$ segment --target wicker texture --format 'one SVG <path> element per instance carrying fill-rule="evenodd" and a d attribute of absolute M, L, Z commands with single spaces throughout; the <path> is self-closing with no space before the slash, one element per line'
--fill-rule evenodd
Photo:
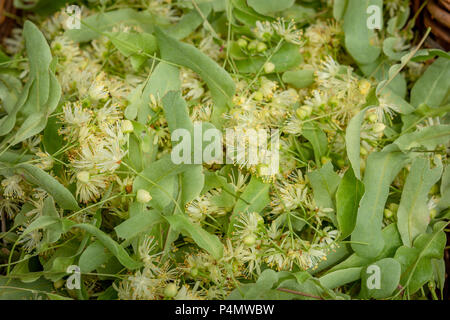
<path fill-rule="evenodd" d="M 13 0 L 0 0 L 0 39 L 4 39 L 4 38 L 9 36 L 15 24 L 14 20 L 8 17 L 8 14 L 13 15 L 17 14 L 16 13 L 16 9 L 13 5 Z"/>
<path fill-rule="evenodd" d="M 424 29 L 430 27 L 432 36 L 427 42 L 428 47 L 435 47 L 447 50 L 450 50 L 450 0 L 429 0 L 421 13 L 417 22 L 417 27 Z M 414 12 L 418 12 L 424 1 L 415 0 L 413 6 Z"/>

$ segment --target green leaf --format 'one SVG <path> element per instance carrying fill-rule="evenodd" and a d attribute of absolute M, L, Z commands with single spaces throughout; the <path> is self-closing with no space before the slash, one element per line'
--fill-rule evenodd
<path fill-rule="evenodd" d="M 344 17 L 345 12 L 348 2 L 348 0 L 335 0 L 333 6 L 333 17 L 337 20 L 339 21 L 340 20 Z"/>
<path fill-rule="evenodd" d="M 128 162 L 136 171 L 141 172 L 143 169 L 145 157 L 144 157 L 141 145 L 142 141 L 142 140 L 137 137 L 136 134 L 133 133 L 129 135 L 128 146 Z"/>
<path fill-rule="evenodd" d="M 194 141 L 195 134 L 194 133 L 194 127 L 190 118 L 186 102 L 183 99 L 180 92 L 169 91 L 164 97 L 162 101 L 164 110 L 168 124 L 171 133 L 178 129 L 185 129 L 189 131 L 192 139 L 191 144 L 195 147 L 190 149 L 193 153 L 196 145 Z M 203 188 L 205 179 L 203 173 L 202 166 L 199 164 L 190 166 L 186 171 L 182 173 L 180 189 L 180 206 L 183 207 L 190 201 L 191 201 L 199 195 Z M 201 152 L 204 150 L 198 150 Z"/>
<path fill-rule="evenodd" d="M 266 184 L 259 178 L 253 175 L 249 183 L 246 187 L 243 193 L 242 193 L 233 210 L 233 213 L 230 219 L 230 222 L 228 230 L 228 234 L 232 233 L 235 227 L 235 223 L 240 214 L 245 213 L 250 213 L 254 212 L 259 213 L 270 203 L 270 195 L 269 197 L 270 184 Z"/>
<path fill-rule="evenodd" d="M 189 202 L 193 200 L 198 196 L 199 196 L 204 186 L 205 177 L 203 173 L 203 169 L 202 165 L 196 165 L 192 166 L 182 174 L 181 181 L 181 188 L 180 203 L 182 208 Z"/>
<path fill-rule="evenodd" d="M 201 248 L 205 250 L 209 253 L 216 259 L 222 258 L 223 254 L 223 246 L 221 242 L 218 237 L 209 233 L 197 225 L 192 223 L 186 216 L 180 214 L 176 214 L 166 218 L 170 224 L 173 229 L 193 239 L 196 244 Z"/>
<path fill-rule="evenodd" d="M 325 287 L 329 289 L 333 289 L 352 282 L 359 280 L 361 276 L 362 267 L 354 267 L 356 268 L 351 268 L 339 270 L 329 273 L 319 278 L 321 284 Z"/>
<path fill-rule="evenodd" d="M 42 143 L 43 143 L 46 152 L 53 155 L 54 154 L 63 147 L 64 142 L 63 137 L 59 134 L 58 130 L 61 128 L 61 124 L 57 117 L 52 117 L 48 119 L 47 125 L 43 133 Z"/>
<path fill-rule="evenodd" d="M 50 83 L 49 74 L 49 68 L 52 58 L 49 46 L 44 36 L 37 26 L 27 20 L 24 25 L 24 35 L 27 53 L 30 66 L 30 76 L 37 78 L 37 90 L 43 95 L 39 97 L 39 103 L 43 104 L 48 100 Z"/>
<path fill-rule="evenodd" d="M 367 258 L 376 258 L 384 248 L 384 240 L 382 236 L 382 227 L 383 213 L 386 201 L 388 197 L 390 185 L 404 164 L 407 157 L 400 152 L 393 152 L 383 151 L 373 153 L 369 155 L 367 162 L 364 180 L 365 192 L 360 202 L 355 228 L 351 237 L 352 242 L 352 247 L 359 256 Z"/>
<path fill-rule="evenodd" d="M 443 230 L 447 225 L 446 221 L 434 224 L 432 233 L 421 234 L 415 239 L 412 248 L 404 246 L 400 247 L 397 251 L 394 258 L 399 261 L 402 267 L 402 273 L 400 283 L 404 288 L 408 287 L 408 293 L 413 294 L 419 290 L 425 283 L 431 280 L 433 276 L 432 263 L 432 259 L 442 259 L 446 242 L 446 236 Z"/>
<path fill-rule="evenodd" d="M 404 245 L 411 247 L 414 239 L 421 233 L 425 233 L 430 220 L 430 214 L 427 206 L 428 198 L 427 196 L 432 186 L 440 179 L 442 172 L 442 164 L 433 169 L 429 169 L 429 160 L 417 157 L 413 162 L 403 190 L 400 203 L 397 214 L 398 220 L 398 228 Z"/>
<path fill-rule="evenodd" d="M 170 153 L 159 160 L 149 164 L 138 176 L 133 183 L 133 191 L 136 192 L 140 189 L 146 190 L 151 194 L 153 198 L 148 204 L 162 211 L 168 204 L 175 202 L 173 196 L 176 186 L 175 180 L 177 175 L 184 172 L 194 165 L 183 165 L 185 164 L 177 165 L 172 162 Z"/>
<path fill-rule="evenodd" d="M 278 276 L 276 272 L 270 269 L 265 269 L 260 275 L 258 279 L 254 285 L 245 293 L 244 299 L 249 300 L 259 300 L 260 296 L 266 293 L 266 291 L 271 290 L 278 280 Z"/>
<path fill-rule="evenodd" d="M 275 20 L 268 16 L 262 15 L 257 12 L 252 8 L 248 6 L 246 0 L 231 0 L 233 8 L 233 15 L 240 21 L 250 27 L 255 26 L 257 21 L 263 21 L 267 20 L 270 21 Z"/>
<path fill-rule="evenodd" d="M 414 132 L 405 134 L 393 142 L 401 149 L 401 150 L 405 152 L 410 150 L 414 148 L 422 147 L 428 150 L 433 150 L 439 145 L 443 144 L 447 144 L 450 140 L 450 125 L 433 125 Z"/>
<path fill-rule="evenodd" d="M 89 273 L 93 271 L 98 267 L 105 263 L 111 258 L 111 254 L 108 252 L 100 241 L 95 241 L 87 247 L 80 257 L 79 262 L 79 266 L 82 273 Z"/>
<path fill-rule="evenodd" d="M 360 201 L 364 193 L 364 184 L 355 177 L 353 170 L 349 169 L 345 174 L 336 192 L 336 205 L 337 219 L 341 234 L 341 238 L 344 239 L 353 232 L 355 225 Z"/>
<path fill-rule="evenodd" d="M 360 180 L 361 179 L 360 150 L 361 150 L 360 143 L 361 127 L 367 108 L 366 108 L 353 117 L 350 121 L 347 128 L 345 137 L 347 154 L 356 178 Z"/>
<path fill-rule="evenodd" d="M 317 206 L 324 209 L 326 208 L 330 208 L 334 209 L 335 207 L 333 200 L 341 179 L 338 174 L 334 172 L 332 162 L 327 162 L 323 167 L 315 171 L 311 172 L 307 174 L 313 189 L 314 197 L 315 202 Z"/>
<path fill-rule="evenodd" d="M 178 40 L 184 39 L 197 29 L 204 21 L 203 17 L 200 14 L 197 10 L 192 10 L 181 17 L 177 24 L 171 25 L 164 29 L 166 33 Z M 198 6 L 204 17 L 208 17 L 210 13 L 212 8 L 210 3 L 199 3 Z"/>
<path fill-rule="evenodd" d="M 443 259 L 432 259 L 432 263 L 434 278 L 438 285 L 438 287 L 441 291 L 441 296 L 442 296 L 446 278 L 446 269 L 445 260 Z"/>
<path fill-rule="evenodd" d="M 233 213 L 236 214 L 248 212 L 255 212 L 259 213 L 270 203 L 270 199 L 269 194 L 270 184 L 265 183 L 260 179 L 255 176 L 252 176 L 251 180 L 241 195 L 234 208 Z"/>
<path fill-rule="evenodd" d="M 173 133 L 177 129 L 185 129 L 189 131 L 193 136 L 193 125 L 189 115 L 188 107 L 181 95 L 181 92 L 177 91 L 170 91 L 163 97 L 162 102 L 165 114 L 168 124 L 170 132 Z"/>
<path fill-rule="evenodd" d="M 275 66 L 274 72 L 284 72 L 289 70 L 299 65 L 303 62 L 303 57 L 299 51 L 299 46 L 289 43 L 284 43 L 279 49 L 276 53 L 274 53 L 270 60 Z M 253 73 L 255 74 L 261 71 L 267 61 L 266 57 L 261 56 L 259 57 L 252 57 L 246 60 L 241 60 L 235 61 L 236 66 L 240 73 Z"/>
<path fill-rule="evenodd" d="M 130 103 L 125 112 L 126 119 L 133 120 L 137 117 L 140 123 L 145 124 L 148 122 L 148 116 L 152 114 L 149 106 L 151 102 L 150 95 L 152 95 L 157 99 L 162 99 L 166 93 L 172 90 L 177 91 L 181 89 L 181 83 L 179 77 L 179 69 L 173 66 L 162 62 L 160 62 L 153 71 L 148 81 L 143 85 L 138 87 L 133 91 L 128 99 Z"/>
<path fill-rule="evenodd" d="M 235 85 L 230 75 L 214 61 L 199 50 L 191 45 L 180 42 L 174 38 L 166 34 L 160 29 L 156 27 L 156 34 L 160 48 L 162 58 L 170 62 L 182 65 L 191 69 L 200 75 L 207 85 L 212 95 L 215 104 L 213 112 L 213 122 L 218 125 L 221 115 L 226 109 L 228 104 L 235 92 Z"/>
<path fill-rule="evenodd" d="M 383 52 L 392 60 L 400 61 L 401 59 L 406 53 L 405 51 L 399 52 L 398 53 L 395 49 L 399 43 L 401 39 L 394 37 L 389 37 L 384 40 L 383 45 Z"/>
<path fill-rule="evenodd" d="M 16 167 L 22 170 L 26 177 L 34 183 L 38 185 L 49 193 L 55 200 L 58 205 L 64 209 L 75 211 L 80 209 L 77 202 L 71 192 L 67 189 L 54 178 L 47 173 L 41 169 L 35 166 L 28 164 L 20 164 Z"/>
<path fill-rule="evenodd" d="M 53 225 L 48 227 L 47 227 L 45 231 L 45 241 L 50 244 L 55 242 L 59 240 L 61 236 L 63 230 L 62 229 L 62 225 Z M 55 205 L 54 201 L 52 197 L 47 197 L 44 201 L 42 211 L 43 216 L 48 216 L 53 217 L 59 219 L 59 215 L 55 207 Z"/>
<path fill-rule="evenodd" d="M 309 87 L 311 85 L 315 82 L 314 74 L 314 70 L 297 70 L 293 71 L 287 71 L 283 74 L 282 78 L 283 82 L 289 84 L 298 89 Z"/>
<path fill-rule="evenodd" d="M 0 136 L 8 134 L 14 127 L 18 113 L 20 112 L 26 117 L 10 143 L 13 145 L 17 144 L 28 138 L 41 132 L 46 126 L 48 116 L 55 110 L 59 102 L 61 95 L 61 88 L 54 74 L 50 69 L 52 58 L 48 44 L 44 36 L 34 24 L 26 20 L 24 27 L 24 35 L 30 69 L 30 73 L 28 81 L 22 93 L 12 111 L 6 116 L 0 119 Z"/>
<path fill-rule="evenodd" d="M 50 226 L 61 223 L 61 219 L 59 217 L 49 216 L 40 216 L 29 225 L 24 231 L 21 235 L 21 237 L 23 237 L 28 234 L 34 231 L 39 229 L 43 229 Z"/>
<path fill-rule="evenodd" d="M 401 266 L 399 262 L 391 258 L 386 258 L 376 262 L 365 268 L 361 272 L 361 297 L 366 298 L 383 299 L 392 295 L 397 288 L 400 280 L 401 270 Z M 378 282 L 371 280 L 379 276 L 379 284 Z M 375 284 L 375 288 L 371 287 Z M 380 285 L 377 289 L 376 285 Z M 369 269 L 374 267 L 374 270 Z"/>
<path fill-rule="evenodd" d="M 385 245 L 383 250 L 380 255 L 374 258 L 365 258 L 358 256 L 355 252 L 351 255 L 345 260 L 331 268 L 328 272 L 332 272 L 345 269 L 359 267 L 364 267 L 376 261 L 386 258 L 393 257 L 396 251 L 402 244 L 399 232 L 398 232 L 396 223 L 392 223 L 386 227 L 382 230 L 382 234 Z"/>
<path fill-rule="evenodd" d="M 88 42 L 101 36 L 101 33 L 112 30 L 113 27 L 121 24 L 125 24 L 128 26 L 137 26 L 145 32 L 152 33 L 153 31 L 153 25 L 156 19 L 147 11 L 138 11 L 128 8 L 123 9 L 107 12 L 101 12 L 82 19 L 80 29 L 72 29 L 65 32 L 66 36 L 75 42 Z"/>
<path fill-rule="evenodd" d="M 114 228 L 118 237 L 123 239 L 128 240 L 132 239 L 142 233 L 147 231 L 151 229 L 154 225 L 163 221 L 163 219 L 159 213 L 155 210 L 146 210 L 142 209 L 138 214 L 131 217 Z"/>
<path fill-rule="evenodd" d="M 315 124 L 311 122 L 306 122 L 303 127 L 302 131 L 302 135 L 312 144 L 314 152 L 316 163 L 320 166 L 322 158 L 328 153 L 328 140 L 326 134 Z"/>
<path fill-rule="evenodd" d="M 443 208 L 450 207 L 450 165 L 446 164 L 442 177 L 440 189 L 441 197 L 441 201 L 439 202 L 439 206 Z"/>
<path fill-rule="evenodd" d="M 248 5 L 254 9 L 257 12 L 264 15 L 285 10 L 289 8 L 294 4 L 295 0 L 279 0 L 275 1 L 271 0 L 247 0 Z"/>
<path fill-rule="evenodd" d="M 380 10 L 382 15 L 383 4 L 382 0 L 348 0 L 348 4 L 345 12 L 344 19 L 345 45 L 347 50 L 354 59 L 359 63 L 364 64 L 368 64 L 375 61 L 381 53 L 381 48 L 375 46 L 371 44 L 375 36 L 374 30 L 369 30 L 367 26 L 367 19 L 369 18 L 367 11 L 368 6 L 373 5 L 377 6 Z"/>
<path fill-rule="evenodd" d="M 75 2 L 75 0 L 42 0 L 31 2 L 31 3 L 27 1 L 21 0 L 14 1 L 14 6 L 21 9 L 25 10 L 29 10 L 40 15 L 47 16 L 53 13 L 65 5 Z"/>
<path fill-rule="evenodd" d="M 99 229 L 92 225 L 88 224 L 77 224 L 73 226 L 73 227 L 82 229 L 94 236 L 101 242 L 103 246 L 107 248 L 119 261 L 123 266 L 131 270 L 134 270 L 140 267 L 143 263 L 137 262 L 130 257 L 125 249 L 116 242 L 108 235 Z"/>
<path fill-rule="evenodd" d="M 450 59 L 450 54 L 447 52 L 439 49 L 435 49 L 431 48 L 432 49 L 422 49 L 418 50 L 414 56 L 411 60 L 411 61 L 418 62 L 426 61 L 432 59 L 437 56 L 447 58 L 445 59 Z"/>
<path fill-rule="evenodd" d="M 340 245 L 335 249 L 327 254 L 326 260 L 321 261 L 314 270 L 308 270 L 309 274 L 313 275 L 329 268 L 335 265 L 340 265 L 338 264 L 350 256 L 351 251 L 350 246 L 348 246 L 344 244 L 343 244 L 341 245 Z"/>
<path fill-rule="evenodd" d="M 158 48 L 157 42 L 155 36 L 147 33 L 138 33 L 116 32 L 111 33 L 107 33 L 107 35 L 111 40 L 115 47 L 126 57 L 131 57 L 131 62 L 135 70 L 139 70 L 142 65 L 148 60 L 149 56 L 153 54 Z"/>
<path fill-rule="evenodd" d="M 17 279 L 12 279 L 8 277 L 2 276 L 0 278 L 0 300 L 19 300 L 44 299 L 46 295 L 54 290 L 53 286 L 51 282 L 42 278 L 39 279 L 31 283 L 24 283 Z"/>
<path fill-rule="evenodd" d="M 0 100 L 4 109 L 8 114 L 12 113 L 15 106 L 18 100 L 20 93 L 22 90 L 22 82 L 17 78 L 11 75 L 4 73 L 6 74 L 0 74 Z M 0 63 L 2 63 L 1 58 Z"/>
<path fill-rule="evenodd" d="M 448 95 L 450 88 L 450 60 L 441 56 L 434 62 L 416 82 L 411 91 L 411 104 L 416 108 L 422 104 L 426 104 L 432 107 L 438 107 L 444 104 L 448 99 Z"/>

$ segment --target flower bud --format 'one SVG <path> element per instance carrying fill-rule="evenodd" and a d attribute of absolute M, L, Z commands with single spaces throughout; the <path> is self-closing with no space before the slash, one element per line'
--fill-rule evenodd
<path fill-rule="evenodd" d="M 77 173 L 77 180 L 83 183 L 88 183 L 90 179 L 90 175 L 89 172 L 85 171 L 80 171 L 82 172 Z"/>
<path fill-rule="evenodd" d="M 130 133 L 134 131 L 134 128 L 132 122 L 129 120 L 125 120 L 123 121 L 122 122 L 122 132 L 125 133 Z"/>
<path fill-rule="evenodd" d="M 258 43 L 256 48 L 257 52 L 263 52 L 267 50 L 267 45 L 265 44 L 266 43 L 260 42 Z"/>
<path fill-rule="evenodd" d="M 251 235 L 246 235 L 248 236 L 244 237 L 243 242 L 245 245 L 249 247 L 254 245 L 256 242 L 256 238 L 253 234 Z"/>
<path fill-rule="evenodd" d="M 136 197 L 138 202 L 143 204 L 147 203 L 152 200 L 152 198 L 149 192 L 143 189 L 139 189 Z"/>
<path fill-rule="evenodd" d="M 393 216 L 393 212 L 392 211 L 388 209 L 384 209 L 384 214 L 385 218 L 389 219 Z"/>
<path fill-rule="evenodd" d="M 438 184 L 434 184 L 430 190 L 429 193 L 430 195 L 434 195 L 438 193 L 439 192 L 439 188 Z"/>
<path fill-rule="evenodd" d="M 257 46 L 259 42 L 260 41 L 254 40 L 250 42 L 247 48 L 249 49 L 247 50 L 256 50 Z"/>
<path fill-rule="evenodd" d="M 321 160 L 322 165 L 324 165 L 332 160 L 331 159 L 331 158 L 324 156 L 323 157 L 322 155 Z"/>
<path fill-rule="evenodd" d="M 268 62 L 264 64 L 264 69 L 265 73 L 271 73 L 275 70 L 275 66 L 272 62 Z"/>
<path fill-rule="evenodd" d="M 373 131 L 376 133 L 381 133 L 385 130 L 386 126 L 382 123 L 375 123 L 373 127 Z"/>
<path fill-rule="evenodd" d="M 264 97 L 262 92 L 258 91 L 256 93 L 255 91 L 254 98 L 257 101 L 262 101 Z"/>
<path fill-rule="evenodd" d="M 176 296 L 178 292 L 178 289 L 176 284 L 174 283 L 170 283 L 165 287 L 164 292 L 165 297 L 170 298 L 172 298 Z"/>
<path fill-rule="evenodd" d="M 197 268 L 193 268 L 190 270 L 190 274 L 193 278 L 197 277 L 199 272 Z"/>
<path fill-rule="evenodd" d="M 372 123 L 374 123 L 378 121 L 378 117 L 377 114 L 373 113 L 369 115 L 368 120 Z"/>
<path fill-rule="evenodd" d="M 430 212 L 430 218 L 433 219 L 435 218 L 437 214 L 437 210 L 435 209 L 431 209 Z"/>
<path fill-rule="evenodd" d="M 365 156 L 367 156 L 368 152 L 367 149 L 362 146 L 360 146 L 360 155 Z"/>
<path fill-rule="evenodd" d="M 245 48 L 247 47 L 248 43 L 245 39 L 241 38 L 237 41 L 237 45 L 241 48 Z"/>
<path fill-rule="evenodd" d="M 296 110 L 296 113 L 299 119 L 302 120 L 303 120 L 312 114 L 312 107 L 310 106 L 302 106 Z"/>
<path fill-rule="evenodd" d="M 371 86 L 370 82 L 364 79 L 359 82 L 359 90 L 362 95 L 366 95 L 368 94 L 371 87 Z"/>
<path fill-rule="evenodd" d="M 388 207 L 393 213 L 397 213 L 399 206 L 397 203 L 390 203 Z"/>

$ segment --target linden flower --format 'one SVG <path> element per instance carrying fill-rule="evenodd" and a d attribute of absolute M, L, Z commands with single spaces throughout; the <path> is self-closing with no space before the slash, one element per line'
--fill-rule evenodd
<path fill-rule="evenodd" d="M 34 219 L 42 215 L 44 208 L 44 201 L 46 196 L 40 196 L 42 197 L 37 197 L 37 199 L 35 200 L 30 200 L 30 202 L 34 207 L 34 208 L 26 212 L 25 216 L 28 218 Z"/>
<path fill-rule="evenodd" d="M 286 41 L 297 45 L 303 45 L 304 42 L 301 39 L 301 38 L 303 34 L 301 30 L 297 30 L 296 28 L 295 21 L 293 20 L 286 24 L 286 23 L 283 18 L 278 18 L 276 22 L 271 24 L 276 33 L 280 36 Z"/>
<path fill-rule="evenodd" d="M 158 296 L 157 288 L 158 288 L 160 281 L 154 278 L 150 270 L 145 267 L 142 272 L 138 270 L 133 275 L 128 278 L 129 285 L 132 290 L 132 296 L 134 300 L 138 299 L 149 300 L 155 300 Z"/>
<path fill-rule="evenodd" d="M 174 300 L 200 300 L 204 299 L 202 297 L 203 293 L 199 290 L 198 289 L 201 283 L 197 282 L 196 283 L 192 289 L 187 285 L 183 285 L 178 291 L 177 295 L 174 298 Z"/>
<path fill-rule="evenodd" d="M 227 213 L 226 209 L 218 206 L 213 202 L 214 198 L 220 194 L 220 190 L 211 190 L 205 194 L 198 197 L 186 205 L 186 211 L 190 219 L 195 223 L 199 223 L 209 216 L 222 216 Z"/>
<path fill-rule="evenodd" d="M 109 172 L 113 172 L 120 167 L 121 159 L 125 156 L 125 152 L 121 148 L 118 140 L 112 139 L 109 141 L 101 140 L 97 140 L 97 144 L 93 142 L 84 144 L 81 148 L 80 155 L 80 159 L 72 161 L 73 166 L 78 169 L 87 170 L 95 169 L 102 173 Z"/>
<path fill-rule="evenodd" d="M 102 72 L 101 74 L 97 76 L 90 86 L 88 90 L 88 95 L 93 101 L 97 102 L 101 100 L 107 99 L 109 97 L 109 93 L 105 80 L 104 81 L 105 76 Z"/>
<path fill-rule="evenodd" d="M 175 22 L 179 20 L 181 16 L 177 15 L 177 10 L 173 8 L 172 1 L 173 0 L 153 0 L 146 3 L 148 3 L 148 10 L 157 17 L 163 17 L 167 19 L 171 22 Z"/>
<path fill-rule="evenodd" d="M 293 89 L 288 89 L 288 90 L 277 93 L 273 96 L 272 102 L 274 105 L 285 106 L 290 106 L 296 103 L 299 97 L 297 92 Z"/>
<path fill-rule="evenodd" d="M 272 25 L 269 21 L 265 21 L 261 22 L 262 21 L 257 21 L 256 24 L 256 28 L 253 29 L 253 31 L 258 38 L 262 40 L 269 40 L 272 36 L 274 34 L 274 30 Z"/>
<path fill-rule="evenodd" d="M 255 271 L 257 275 L 261 273 L 261 269 L 262 257 L 260 253 L 256 248 L 252 247 L 250 248 L 245 249 L 247 250 L 242 250 L 241 256 L 241 260 L 246 266 L 244 273 L 247 276 L 251 276 Z"/>
<path fill-rule="evenodd" d="M 101 175 L 90 175 L 87 171 L 82 171 L 77 173 L 76 178 L 77 178 L 76 191 L 76 195 L 80 200 L 81 202 L 86 203 L 97 200 L 101 195 L 103 191 L 108 185 L 108 177 Z"/>
<path fill-rule="evenodd" d="M 80 63 L 83 59 L 81 52 L 78 45 L 77 45 L 71 40 L 64 36 L 58 36 L 52 41 L 51 45 L 53 52 L 61 58 L 63 63 Z"/>
<path fill-rule="evenodd" d="M 242 213 L 239 218 L 235 226 L 236 228 L 236 237 L 241 239 L 248 235 L 253 235 L 258 233 L 264 226 L 264 220 L 259 213 L 251 212 L 253 213 Z"/>
<path fill-rule="evenodd" d="M 21 244 L 25 251 L 29 252 L 29 253 L 36 249 L 38 249 L 41 243 L 41 241 L 43 237 L 41 230 L 33 230 L 21 238 L 21 239 L 17 242 Z M 19 233 L 23 233 L 23 231 L 19 231 Z"/>
<path fill-rule="evenodd" d="M 42 169 L 43 170 L 50 170 L 53 166 L 54 162 L 52 156 L 46 152 L 39 151 L 39 152 L 35 154 L 39 157 L 39 162 L 35 165 L 38 167 Z"/>
<path fill-rule="evenodd" d="M 293 173 L 292 173 L 288 181 L 279 181 L 276 185 L 278 192 L 274 194 L 274 198 L 271 204 L 273 208 L 272 211 L 277 214 L 287 211 L 292 211 L 299 207 L 306 200 L 308 189 L 302 177 L 302 172 L 299 170 Z"/>
<path fill-rule="evenodd" d="M 24 195 L 24 191 L 23 191 L 21 186 L 20 185 L 21 180 L 22 182 L 22 178 L 18 175 L 13 175 L 2 180 L 1 184 L 4 188 L 4 189 L 3 193 L 5 197 L 10 198 L 15 198 L 22 199 Z"/>
<path fill-rule="evenodd" d="M 119 110 L 117 105 L 112 105 L 110 100 L 105 106 L 98 110 L 96 115 L 96 119 L 99 124 L 108 123 L 113 123 L 121 119 L 122 118 L 122 114 Z"/>
<path fill-rule="evenodd" d="M 318 78 L 320 82 L 326 83 L 326 79 L 327 80 L 334 78 L 338 75 L 340 69 L 340 65 L 331 57 L 329 56 L 321 63 L 321 68 L 317 73 Z"/>
<path fill-rule="evenodd" d="M 339 236 L 339 232 L 338 230 L 334 230 L 329 226 L 327 227 L 326 227 L 321 231 L 322 235 L 320 238 L 320 242 L 319 245 L 321 245 L 323 247 L 329 247 L 333 248 L 335 245 L 335 241 L 338 237 Z"/>
<path fill-rule="evenodd" d="M 194 100 L 199 98 L 204 94 L 204 90 L 202 85 L 200 81 L 196 78 L 196 74 L 192 71 L 187 69 L 182 69 L 180 73 L 180 75 L 182 83 L 181 87 L 184 94 L 184 98 L 188 100 Z"/>
<path fill-rule="evenodd" d="M 74 103 L 67 103 L 63 108 L 63 113 L 64 127 L 59 131 L 63 134 L 67 134 L 70 137 L 76 137 L 78 134 L 81 128 L 86 127 L 89 123 L 92 117 L 91 113 L 85 109 L 83 109 L 80 102 Z"/>
<path fill-rule="evenodd" d="M 394 116 L 396 111 L 397 113 L 398 111 L 398 107 L 392 104 L 387 102 L 386 98 L 382 96 L 378 97 L 379 105 L 374 107 L 374 108 L 369 109 L 368 111 L 374 112 L 376 114 L 377 118 L 380 122 L 384 122 L 386 121 L 386 117 L 389 117 L 391 120 Z"/>
<path fill-rule="evenodd" d="M 19 204 L 16 199 L 10 198 L 5 198 L 0 201 L 0 213 L 6 213 L 9 218 L 12 219 L 13 219 L 16 214 L 20 211 L 20 207 Z"/>

